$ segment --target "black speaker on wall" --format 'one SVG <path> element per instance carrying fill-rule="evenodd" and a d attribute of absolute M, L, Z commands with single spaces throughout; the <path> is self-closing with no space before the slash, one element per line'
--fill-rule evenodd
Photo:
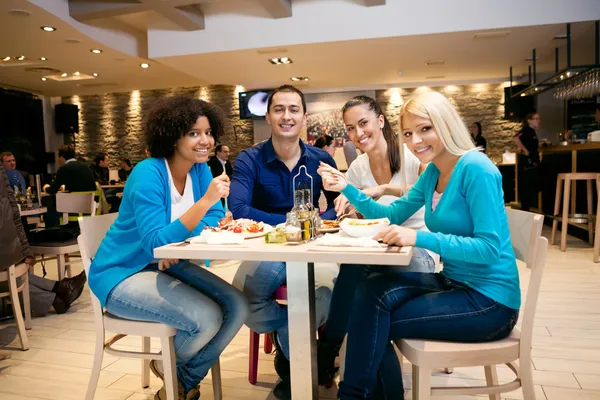
<path fill-rule="evenodd" d="M 522 121 L 528 113 L 536 111 L 536 96 L 523 96 L 511 97 L 511 88 L 509 87 L 504 88 L 505 96 L 505 119 L 515 121 Z M 512 87 L 512 93 L 513 95 L 529 87 L 529 85 L 516 85 Z"/>
<path fill-rule="evenodd" d="M 79 122 L 78 117 L 79 109 L 77 105 L 67 104 L 61 104 L 63 103 L 55 105 L 55 129 L 57 133 L 66 134 L 79 133 Z"/>

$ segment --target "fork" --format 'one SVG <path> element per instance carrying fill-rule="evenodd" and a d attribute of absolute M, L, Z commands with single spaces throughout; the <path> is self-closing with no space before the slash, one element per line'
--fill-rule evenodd
<path fill-rule="evenodd" d="M 348 203 L 345 208 L 343 213 L 339 216 L 336 218 L 335 222 L 338 223 L 342 221 L 344 219 L 348 217 L 353 214 L 356 210 L 352 205 Z"/>

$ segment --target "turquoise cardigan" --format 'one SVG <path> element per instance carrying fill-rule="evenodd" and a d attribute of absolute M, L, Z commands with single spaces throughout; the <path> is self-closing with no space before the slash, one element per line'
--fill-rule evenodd
<path fill-rule="evenodd" d="M 357 209 L 360 213 L 369 218 L 388 217 L 392 224 L 401 224 L 425 204 L 425 220 L 428 231 L 417 230 L 416 247 L 424 248 L 440 255 L 444 263 L 443 274 L 451 279 L 465 284 L 499 303 L 514 309 L 519 309 L 521 298 L 518 272 L 505 210 L 501 175 L 498 169 L 484 154 L 474 150 L 466 153 L 458 160 L 448 184 L 435 210 L 432 212 L 432 198 L 439 176 L 439 169 L 431 162 L 416 183 L 406 195 L 388 206 L 379 204 L 349 184 L 342 192 Z"/>
<path fill-rule="evenodd" d="M 220 201 L 211 207 L 196 228 L 191 233 L 178 219 L 171 223 L 171 195 L 167 168 L 164 158 L 149 158 L 136 165 L 126 183 L 118 216 L 103 240 L 91 265 L 88 278 L 90 288 L 104 307 L 109 294 L 113 288 L 125 279 L 143 269 L 154 259 L 153 252 L 155 248 L 171 243 L 183 241 L 192 236 L 199 235 L 205 226 L 216 226 L 225 213 Z M 194 165 L 190 171 L 193 185 L 194 200 L 198 201 L 206 192 L 212 178 L 209 167 L 204 163 Z"/>

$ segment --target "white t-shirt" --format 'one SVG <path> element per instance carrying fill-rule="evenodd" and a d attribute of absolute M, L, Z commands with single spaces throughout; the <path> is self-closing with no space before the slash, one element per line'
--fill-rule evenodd
<path fill-rule="evenodd" d="M 379 185 L 376 181 L 370 168 L 368 154 L 364 153 L 356 158 L 347 172 L 347 182 L 360 189 L 364 189 L 374 187 Z M 405 183 L 400 171 L 395 173 L 389 183 L 394 186 L 413 186 L 419 178 L 420 161 L 408 148 L 405 143 L 403 147 L 404 153 L 404 168 L 406 179 Z M 418 230 L 428 230 L 424 220 L 425 208 L 424 206 L 403 223 L 402 226 Z M 382 196 L 377 203 L 388 205 L 398 199 L 394 196 Z M 440 256 L 427 250 L 437 264 Z"/>
<path fill-rule="evenodd" d="M 189 172 L 186 177 L 186 181 L 183 194 L 179 193 L 175 186 L 169 166 L 165 158 L 165 163 L 167 168 L 171 195 L 171 222 L 172 222 L 179 218 L 195 204 L 194 198 L 192 180 Z"/>

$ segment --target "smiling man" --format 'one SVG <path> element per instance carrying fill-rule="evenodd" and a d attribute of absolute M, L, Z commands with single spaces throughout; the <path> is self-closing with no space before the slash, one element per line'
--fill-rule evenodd
<path fill-rule="evenodd" d="M 304 165 L 313 179 L 312 203 L 317 207 L 320 194 L 324 191 L 328 204 L 322 219 L 335 219 L 334 203 L 335 193 L 325 191 L 317 171 L 320 161 L 335 167 L 334 159 L 325 151 L 305 144 L 300 138 L 300 132 L 307 122 L 306 103 L 302 92 L 291 85 L 284 85 L 272 92 L 268 99 L 266 119 L 271 127 L 272 134 L 270 139 L 240 153 L 236 159 L 228 204 L 234 218 L 248 218 L 274 225 L 285 222 L 287 213 L 291 210 L 294 204 L 292 179 Z M 287 309 L 272 299 L 274 291 L 286 282 L 286 265 L 281 262 L 243 262 L 232 283 L 247 296 L 250 304 L 250 314 L 246 322 L 249 328 L 258 333 L 273 333 L 276 346 L 275 369 L 282 380 L 275 388 L 273 392 L 278 399 L 290 399 L 290 376 Z M 326 321 L 334 278 L 337 273 L 337 266 L 315 265 L 315 305 L 317 327 Z"/>

